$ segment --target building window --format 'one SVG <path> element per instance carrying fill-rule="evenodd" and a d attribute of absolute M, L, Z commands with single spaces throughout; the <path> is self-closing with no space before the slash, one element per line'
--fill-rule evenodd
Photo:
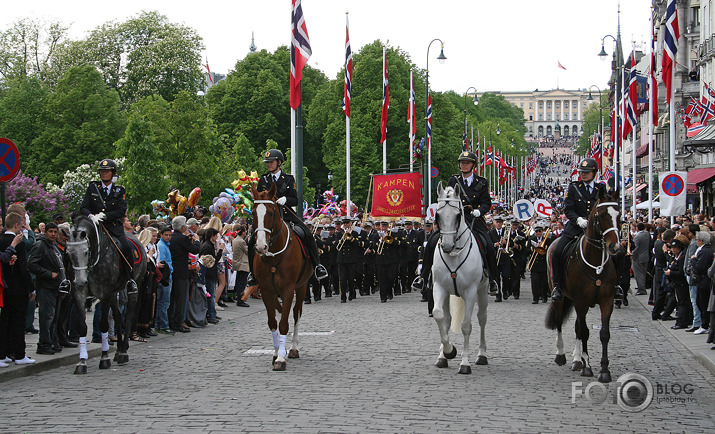
<path fill-rule="evenodd" d="M 547 103 L 547 108 L 550 108 L 548 109 L 552 108 L 552 102 L 550 101 L 548 102 Z"/>
<path fill-rule="evenodd" d="M 539 121 L 543 121 L 543 114 L 539 114 Z"/>
<path fill-rule="evenodd" d="M 533 104 L 531 101 L 529 104 L 529 109 L 533 109 Z"/>
<path fill-rule="evenodd" d="M 584 102 L 583 104 L 583 108 L 587 108 L 587 102 Z"/>
<path fill-rule="evenodd" d="M 572 135 L 577 136 L 578 134 L 578 127 L 577 125 L 573 125 L 572 130 Z"/>
<path fill-rule="evenodd" d="M 564 120 L 569 120 L 569 115 L 570 114 L 566 113 L 564 115 Z"/>
<path fill-rule="evenodd" d="M 546 132 L 547 136 L 551 136 L 552 134 L 552 128 L 551 126 L 547 126 Z"/>
<path fill-rule="evenodd" d="M 564 101 L 564 108 L 568 108 L 569 107 L 569 103 L 568 101 Z"/>
<path fill-rule="evenodd" d="M 543 136 L 544 132 L 544 128 L 543 126 L 539 126 L 538 129 L 538 134 L 539 136 Z"/>
<path fill-rule="evenodd" d="M 524 103 L 522 103 L 524 102 L 520 103 L 520 108 L 523 109 L 524 107 Z"/>
<path fill-rule="evenodd" d="M 533 133 L 533 127 L 529 127 L 529 132 L 532 133 Z"/>
<path fill-rule="evenodd" d="M 560 101 L 556 101 L 555 106 L 555 108 L 558 108 L 556 109 L 560 108 Z"/>
<path fill-rule="evenodd" d="M 567 136 L 569 135 L 569 127 L 570 126 L 566 125 L 564 127 L 564 135 Z"/>
<path fill-rule="evenodd" d="M 529 121 L 533 121 L 533 115 L 529 115 Z"/>
<path fill-rule="evenodd" d="M 556 120 L 558 121 L 562 120 L 560 118 L 560 114 L 557 113 L 555 116 L 556 116 Z"/>
<path fill-rule="evenodd" d="M 540 101 L 539 104 L 539 109 L 543 109 L 543 101 Z"/>
<path fill-rule="evenodd" d="M 551 114 L 548 114 L 547 116 L 547 120 L 550 121 L 551 121 Z"/>

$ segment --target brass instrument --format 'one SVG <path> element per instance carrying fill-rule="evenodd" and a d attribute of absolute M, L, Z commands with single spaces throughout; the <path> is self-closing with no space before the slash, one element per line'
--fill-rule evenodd
<path fill-rule="evenodd" d="M 345 231 L 342 237 L 339 241 L 336 247 L 338 251 L 341 251 L 346 241 L 350 241 L 350 242 L 354 241 L 355 237 L 352 233 L 357 223 L 357 221 L 356 221 L 351 225 L 350 229 Z"/>
<path fill-rule="evenodd" d="M 627 256 L 632 256 L 631 250 L 630 235 L 630 227 L 628 223 L 623 223 L 621 227 L 621 239 L 623 240 L 627 240 Z"/>
<path fill-rule="evenodd" d="M 390 244 L 394 243 L 394 238 L 389 234 L 391 234 L 394 223 L 395 222 L 391 222 L 385 235 L 381 237 L 380 241 L 379 241 L 377 249 L 377 253 L 378 255 L 382 255 L 384 248 L 385 243 Z"/>
<path fill-rule="evenodd" d="M 497 253 L 497 264 L 499 263 L 501 256 L 502 253 L 504 253 L 511 257 L 512 255 L 513 257 L 513 252 L 509 252 L 509 246 L 511 233 L 511 229 L 508 229 L 508 234 L 506 239 L 506 243 L 505 247 L 500 247 Z"/>
<path fill-rule="evenodd" d="M 548 228 L 543 236 L 543 240 L 535 248 L 534 246 L 534 251 L 530 259 L 527 267 L 527 271 L 531 272 L 531 271 L 538 255 L 544 256 L 547 252 L 546 243 L 549 236 L 551 232 L 551 228 Z"/>

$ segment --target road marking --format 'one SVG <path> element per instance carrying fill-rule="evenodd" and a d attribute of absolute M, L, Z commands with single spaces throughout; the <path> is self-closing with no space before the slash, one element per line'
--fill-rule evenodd
<path fill-rule="evenodd" d="M 611 326 L 610 329 L 612 331 L 622 331 L 633 332 L 638 333 L 639 331 L 637 327 L 633 326 Z M 595 324 L 593 326 L 594 331 L 595 330 L 601 330 L 601 325 Z"/>

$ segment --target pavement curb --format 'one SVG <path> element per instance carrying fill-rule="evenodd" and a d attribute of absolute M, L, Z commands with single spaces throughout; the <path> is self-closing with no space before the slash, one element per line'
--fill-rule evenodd
<path fill-rule="evenodd" d="M 710 350 L 712 355 L 701 350 L 711 346 L 711 344 L 705 344 L 705 338 L 701 339 L 695 336 L 691 333 L 685 333 L 681 330 L 675 331 L 670 329 L 668 325 L 673 323 L 666 323 L 659 321 L 652 321 L 658 324 L 664 331 L 672 336 L 677 340 L 693 355 L 695 359 L 709 371 L 713 375 L 715 375 L 715 351 Z M 646 295 L 638 297 L 632 295 L 628 300 L 635 300 L 641 305 L 650 317 L 652 309 L 648 304 L 648 297 Z M 679 331 L 684 333 L 676 333 Z"/>
<path fill-rule="evenodd" d="M 34 364 L 20 366 L 12 364 L 11 366 L 4 368 L 0 368 L 0 384 L 14 379 L 31 376 L 45 371 L 65 366 L 74 365 L 78 363 L 79 359 L 79 351 L 76 349 L 70 353 L 59 356 L 39 356 L 42 357 L 49 357 L 51 358 L 37 360 Z M 96 348 L 88 349 L 88 362 L 94 361 L 98 362 L 101 355 L 101 347 L 97 344 Z M 109 351 L 110 355 L 115 352 L 116 348 L 111 345 Z"/>

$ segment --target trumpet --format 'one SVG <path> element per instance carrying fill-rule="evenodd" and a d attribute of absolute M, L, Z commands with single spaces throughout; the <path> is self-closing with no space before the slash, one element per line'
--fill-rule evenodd
<path fill-rule="evenodd" d="M 357 221 L 356 221 L 351 225 L 350 229 L 345 231 L 342 237 L 339 241 L 336 247 L 338 251 L 341 251 L 346 241 L 348 241 L 352 242 L 355 238 L 355 237 L 352 233 L 357 223 Z"/>
<path fill-rule="evenodd" d="M 378 244 L 377 251 L 377 255 L 382 255 L 384 248 L 385 243 L 390 244 L 394 243 L 394 238 L 390 235 L 394 224 L 394 222 L 391 222 L 386 233 L 380 240 Z"/>
<path fill-rule="evenodd" d="M 513 257 L 513 252 L 510 252 L 509 249 L 510 238 L 511 234 L 511 230 L 508 230 L 508 234 L 506 239 L 506 243 L 505 247 L 499 249 L 497 253 L 497 263 L 499 263 L 501 256 L 502 253 L 504 253 L 511 257 L 512 255 Z"/>
<path fill-rule="evenodd" d="M 537 256 L 542 256 L 546 254 L 547 250 L 545 246 L 548 238 L 551 232 L 551 228 L 548 228 L 544 234 L 543 239 L 534 249 L 534 251 L 530 259 L 527 267 L 527 271 L 531 272 L 532 267 L 535 263 Z"/>

